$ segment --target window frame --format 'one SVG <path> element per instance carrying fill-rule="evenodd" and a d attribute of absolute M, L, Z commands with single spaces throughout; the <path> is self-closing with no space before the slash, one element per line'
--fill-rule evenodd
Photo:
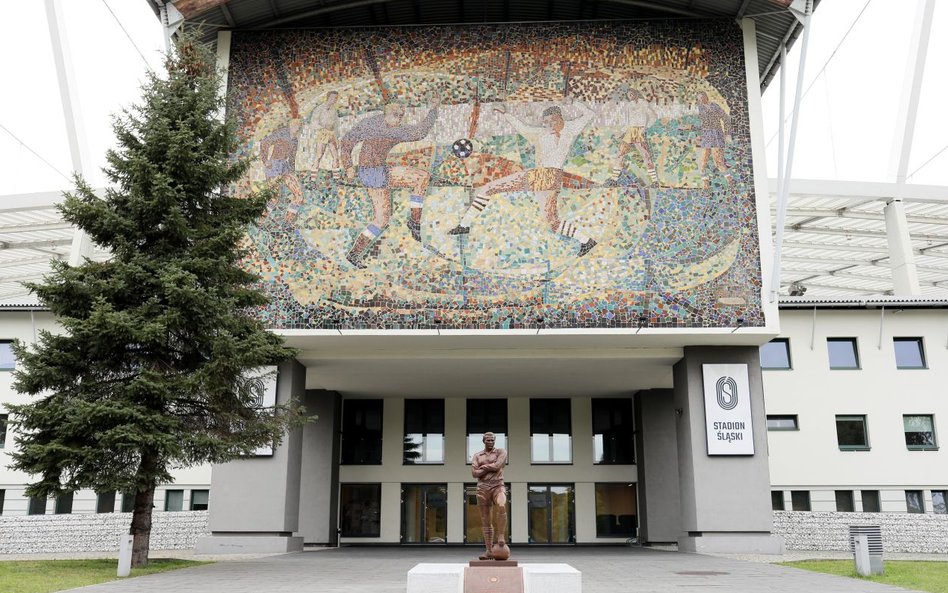
<path fill-rule="evenodd" d="M 635 427 L 634 407 L 631 398 L 591 398 L 591 411 L 590 424 L 592 429 L 593 447 L 593 465 L 636 465 L 636 450 L 634 437 Z M 617 433 L 619 438 L 625 438 L 629 456 L 617 461 L 605 460 L 606 449 L 605 444 L 605 432 L 597 433 L 596 429 L 597 405 L 606 407 L 605 411 L 609 417 L 609 433 Z M 603 435 L 603 460 L 596 460 L 596 446 L 595 441 L 597 434 Z M 627 414 L 628 421 L 618 424 L 613 422 L 617 410 Z M 625 408 L 627 404 L 627 409 L 618 410 L 620 406 Z"/>
<path fill-rule="evenodd" d="M 381 537 L 382 493 L 382 484 L 378 482 L 364 483 L 351 483 L 347 482 L 339 484 L 339 513 L 340 511 L 339 531 L 340 537 L 351 538 L 377 538 Z M 374 487 L 375 500 L 377 517 L 374 522 L 377 527 L 377 531 L 373 533 L 361 533 L 355 534 L 345 530 L 347 525 L 344 515 L 345 510 L 344 506 L 348 501 L 344 500 L 343 489 L 349 487 L 366 488 Z"/>
<path fill-rule="evenodd" d="M 855 505 L 854 490 L 835 490 L 834 495 L 836 508 L 836 512 L 855 512 Z M 845 507 L 848 502 L 849 509 L 840 509 L 841 495 L 842 496 Z"/>
<path fill-rule="evenodd" d="M 72 514 L 74 499 L 74 492 L 69 492 L 58 495 L 54 500 L 54 514 L 58 515 L 63 514 Z"/>
<path fill-rule="evenodd" d="M 5 345 L 9 346 L 9 350 L 12 361 L 12 366 L 3 366 L 2 361 L 4 357 L 0 356 L 0 373 L 5 372 L 12 372 L 16 370 L 16 364 L 17 362 L 15 354 L 12 349 L 13 340 L 7 339 L 0 339 L 0 349 L 2 349 Z"/>
<path fill-rule="evenodd" d="M 928 369 L 928 362 L 925 350 L 923 337 L 909 337 L 893 337 L 893 344 L 896 367 L 899 370 L 923 370 Z M 921 366 L 913 365 L 903 365 L 899 363 L 898 349 L 895 345 L 900 342 L 915 342 L 918 346 L 918 352 L 921 362 Z"/>
<path fill-rule="evenodd" d="M 164 491 L 164 501 L 163 508 L 165 512 L 182 512 L 184 509 L 184 489 L 168 489 Z M 180 494 L 180 499 L 179 503 L 180 508 L 174 509 L 169 509 L 171 498 L 171 493 L 176 493 Z"/>
<path fill-rule="evenodd" d="M 837 444 L 840 451 L 867 451 L 871 450 L 871 445 L 868 428 L 868 419 L 867 415 L 849 414 L 836 414 L 835 420 L 837 439 Z M 865 445 L 845 445 L 840 443 L 839 421 L 854 421 L 858 419 L 862 422 Z"/>
<path fill-rule="evenodd" d="M 115 513 L 116 491 L 110 491 L 108 492 L 96 492 L 96 506 L 95 513 L 100 514 Z M 107 504 L 111 498 L 111 505 Z"/>
<path fill-rule="evenodd" d="M 790 348 L 790 338 L 777 337 L 759 347 L 759 354 L 761 370 L 784 370 L 786 371 L 793 370 L 793 361 Z M 776 344 L 781 342 L 784 346 L 784 350 L 786 357 L 786 366 L 764 366 L 764 358 L 762 354 L 764 348 L 772 344 Z"/>
<path fill-rule="evenodd" d="M 935 451 L 939 450 L 937 435 L 935 428 L 934 414 L 903 414 L 903 432 L 905 439 L 907 449 L 911 451 Z M 905 419 L 911 417 L 925 417 L 929 418 L 931 425 L 932 445 L 911 445 L 908 441 L 908 434 L 921 433 L 920 431 L 914 431 L 910 432 L 905 430 Z"/>
<path fill-rule="evenodd" d="M 931 490 L 930 492 L 932 499 L 932 514 L 944 514 L 948 513 L 948 490 Z M 936 493 L 940 494 L 941 502 L 939 511 L 939 506 L 936 506 Z"/>
<path fill-rule="evenodd" d="M 905 493 L 906 508 L 906 512 L 912 514 L 925 514 L 925 505 L 924 494 L 922 490 L 911 490 L 907 489 L 903 492 Z M 913 510 L 909 503 L 909 493 L 917 494 L 918 498 L 919 506 L 918 505 L 919 510 Z"/>
<path fill-rule="evenodd" d="M 572 434 L 572 398 L 529 398 L 529 415 L 530 455 L 531 465 L 573 465 Z M 559 406 L 565 405 L 567 412 L 567 431 L 569 456 L 567 460 L 558 460 L 554 458 L 555 442 L 554 436 L 565 433 L 556 432 L 537 432 L 534 427 L 534 418 L 539 415 L 538 410 L 535 414 L 534 405 L 538 408 L 542 406 L 552 408 L 555 401 Z M 536 436 L 546 436 L 551 460 L 536 460 L 535 451 L 535 440 Z"/>
<path fill-rule="evenodd" d="M 209 509 L 209 489 L 192 489 L 190 493 L 188 505 L 188 511 L 204 511 Z M 195 509 L 195 502 L 194 497 L 195 493 L 205 493 L 207 498 L 207 502 L 201 504 L 204 504 L 206 508 L 200 509 Z"/>
<path fill-rule="evenodd" d="M 826 337 L 829 368 L 831 370 L 861 370 L 861 359 L 859 354 L 858 341 L 857 337 Z M 829 343 L 850 343 L 852 346 L 852 351 L 855 362 L 855 366 L 839 366 L 833 364 L 833 358 Z"/>
<path fill-rule="evenodd" d="M 405 398 L 403 408 L 403 452 L 402 465 L 444 465 L 446 456 L 445 447 L 446 443 L 445 434 L 445 400 L 441 398 Z M 415 432 L 409 433 L 409 405 L 420 407 L 416 412 L 420 413 L 422 426 L 428 424 L 429 416 L 428 406 L 440 402 L 440 433 L 430 432 Z M 427 445 L 429 436 L 436 436 L 441 438 L 441 455 L 440 460 L 427 461 L 423 458 L 429 453 Z M 420 460 L 409 460 L 407 456 L 408 451 L 406 449 L 411 435 L 421 435 L 421 443 L 419 447 Z"/>
<path fill-rule="evenodd" d="M 9 415 L 5 413 L 0 415 L 0 449 L 4 449 L 5 447 L 9 424 Z"/>
<path fill-rule="evenodd" d="M 634 538 L 638 536 L 639 519 L 638 514 L 638 492 L 637 483 L 625 481 L 621 482 L 594 482 L 596 529 L 596 538 Z M 611 510 L 600 507 L 600 503 L 606 496 L 607 490 L 619 491 L 620 488 L 625 488 L 627 492 L 631 493 L 631 499 L 633 511 L 632 515 L 623 515 L 615 514 L 617 531 L 624 527 L 628 527 L 626 531 L 606 533 L 601 528 L 605 526 L 599 517 L 610 517 L 610 513 L 600 513 L 601 510 Z M 631 516 L 632 526 L 620 526 L 620 518 Z"/>
<path fill-rule="evenodd" d="M 812 506 L 811 494 L 809 490 L 791 490 L 791 510 L 795 512 L 811 512 Z M 797 496 L 794 495 L 805 495 L 805 509 L 797 509 Z"/>
<path fill-rule="evenodd" d="M 46 497 L 29 497 L 28 500 L 27 515 L 43 515 L 47 514 L 48 500 Z"/>
<path fill-rule="evenodd" d="M 862 512 L 868 512 L 877 513 L 881 512 L 881 498 L 879 490 L 860 490 L 860 499 L 862 507 Z M 868 494 L 874 497 L 875 510 L 866 510 L 866 497 Z"/>
<path fill-rule="evenodd" d="M 785 495 L 783 490 L 771 490 L 771 503 L 773 511 L 786 511 L 786 504 Z M 779 505 L 777 504 L 779 499 Z"/>
<path fill-rule="evenodd" d="M 800 431 L 799 422 L 797 414 L 768 414 L 766 417 L 766 421 L 767 431 L 773 431 L 777 432 L 788 431 Z M 793 419 L 793 427 L 783 427 L 771 426 L 770 421 L 773 419 Z"/>
<path fill-rule="evenodd" d="M 487 432 L 493 432 L 495 436 L 495 447 L 507 450 L 508 454 L 508 465 L 510 461 L 510 453 L 508 440 L 509 414 L 507 398 L 467 398 L 465 405 L 465 432 L 466 464 L 471 465 L 473 457 L 477 452 L 483 450 L 483 435 Z M 480 413 L 493 405 L 497 410 L 501 410 L 502 401 L 502 413 L 497 412 L 497 418 L 491 418 L 489 413 Z M 478 427 L 471 424 L 482 424 L 487 430 L 480 432 L 471 429 Z M 499 430 L 492 428 L 500 425 L 500 415 L 503 420 L 503 429 Z M 476 442 L 481 444 L 472 446 L 472 437 L 476 438 Z"/>
<path fill-rule="evenodd" d="M 339 456 L 341 465 L 382 465 L 384 454 L 384 436 L 385 430 L 384 423 L 385 406 L 384 399 L 378 398 L 363 399 L 359 398 L 343 399 L 342 406 L 341 431 Z M 378 406 L 379 420 L 379 431 L 368 430 L 363 428 L 351 427 L 347 431 L 347 415 L 352 406 L 358 405 L 367 407 L 370 403 Z M 373 453 L 377 451 L 378 457 L 369 459 L 365 455 L 361 460 L 356 458 L 358 440 L 365 440 L 369 437 L 376 438 L 377 431 L 377 444 L 373 442 Z M 347 439 L 347 432 L 351 435 Z M 352 453 L 348 458 L 347 453 Z"/>

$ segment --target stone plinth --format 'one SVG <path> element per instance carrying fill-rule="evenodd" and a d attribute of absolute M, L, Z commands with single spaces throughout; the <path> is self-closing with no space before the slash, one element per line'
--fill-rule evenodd
<path fill-rule="evenodd" d="M 523 593 L 582 593 L 581 572 L 567 564 L 532 564 L 518 564 L 523 574 Z M 464 569 L 469 565 L 458 563 L 424 563 L 414 566 L 408 573 L 407 593 L 464 593 Z"/>

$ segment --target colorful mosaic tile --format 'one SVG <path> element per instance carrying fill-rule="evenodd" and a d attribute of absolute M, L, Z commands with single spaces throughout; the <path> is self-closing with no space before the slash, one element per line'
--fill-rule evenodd
<path fill-rule="evenodd" d="M 271 185 L 279 191 L 268 212 L 250 232 L 248 267 L 258 273 L 273 302 L 259 312 L 270 327 L 285 329 L 332 329 L 728 327 L 764 325 L 742 38 L 733 21 L 690 22 L 671 21 L 234 32 L 229 71 L 229 112 L 238 122 L 241 144 L 237 156 L 251 158 L 252 166 L 237 192 Z"/>

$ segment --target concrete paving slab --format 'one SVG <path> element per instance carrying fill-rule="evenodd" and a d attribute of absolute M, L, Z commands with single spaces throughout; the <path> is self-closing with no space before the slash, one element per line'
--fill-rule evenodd
<path fill-rule="evenodd" d="M 356 548 L 352 547 L 256 558 L 197 567 L 76 589 L 75 593 L 406 593 L 407 571 L 421 562 L 464 562 L 475 557 L 478 549 L 457 547 L 402 547 Z M 666 593 L 686 591 L 718 591 L 730 593 L 798 593 L 805 590 L 826 593 L 905 593 L 905 589 L 764 563 L 727 558 L 632 547 L 562 547 L 540 548 L 513 548 L 512 558 L 524 563 L 567 563 L 582 572 L 583 593 Z"/>

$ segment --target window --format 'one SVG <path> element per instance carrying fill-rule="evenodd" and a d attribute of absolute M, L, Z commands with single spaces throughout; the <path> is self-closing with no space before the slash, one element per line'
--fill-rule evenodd
<path fill-rule="evenodd" d="M 862 490 L 861 495 L 863 512 L 872 512 L 876 513 L 881 512 L 880 497 L 878 490 Z"/>
<path fill-rule="evenodd" d="M 110 491 L 108 492 L 101 492 L 96 494 L 96 513 L 112 513 L 115 509 L 116 491 Z"/>
<path fill-rule="evenodd" d="M 42 515 L 46 513 L 47 501 L 46 497 L 32 497 L 29 499 L 27 515 Z"/>
<path fill-rule="evenodd" d="M 55 514 L 71 514 L 72 512 L 74 493 L 70 492 L 57 496 L 55 500 L 54 511 Z"/>
<path fill-rule="evenodd" d="M 492 431 L 495 435 L 495 447 L 508 450 L 506 438 L 507 434 L 507 399 L 468 399 L 466 403 L 467 409 L 466 423 L 467 427 L 467 463 L 471 463 L 473 455 L 484 449 L 482 439 L 484 433 Z"/>
<path fill-rule="evenodd" d="M 122 493 L 121 512 L 126 513 L 134 511 L 135 493 Z"/>
<path fill-rule="evenodd" d="M 915 450 L 933 450 L 937 449 L 932 415 L 903 415 L 903 422 L 906 446 L 910 449 Z"/>
<path fill-rule="evenodd" d="M 854 512 L 854 498 L 852 490 L 835 490 L 836 508 L 836 512 Z"/>
<path fill-rule="evenodd" d="M 15 370 L 15 355 L 12 349 L 12 342 L 8 341 L 0 341 L 0 370 Z"/>
<path fill-rule="evenodd" d="M 531 463 L 571 463 L 571 420 L 570 407 L 571 401 L 567 399 L 530 399 Z"/>
<path fill-rule="evenodd" d="M 636 485 L 628 483 L 596 483 L 595 487 L 596 507 L 596 521 L 597 537 L 621 537 L 628 538 L 636 536 L 637 523 L 636 516 Z"/>
<path fill-rule="evenodd" d="M 789 339 L 785 338 L 776 338 L 760 347 L 760 363 L 762 369 L 771 370 L 787 370 L 791 369 L 791 363 L 789 345 Z"/>
<path fill-rule="evenodd" d="M 810 495 L 809 491 L 791 491 L 791 495 L 792 511 L 811 511 L 810 499 Z"/>
<path fill-rule="evenodd" d="M 623 398 L 599 399 L 595 397 L 592 401 L 592 420 L 594 463 L 599 464 L 635 464 L 634 445 L 634 431 L 632 403 L 631 399 Z"/>
<path fill-rule="evenodd" d="M 859 362 L 856 338 L 827 338 L 827 343 L 829 358 L 829 364 L 831 369 L 859 369 Z"/>
<path fill-rule="evenodd" d="M 798 425 L 798 419 L 797 415 L 767 415 L 767 427 L 768 431 L 794 431 L 799 430 Z"/>
<path fill-rule="evenodd" d="M 771 493 L 772 505 L 772 509 L 776 511 L 781 511 L 785 510 L 784 491 L 772 491 Z"/>
<path fill-rule="evenodd" d="M 380 465 L 382 461 L 382 424 L 383 400 L 379 399 L 366 400 L 350 399 L 344 401 L 343 408 L 341 463 L 346 464 Z"/>
<path fill-rule="evenodd" d="M 0 515 L 4 514 L 3 513 L 3 509 L 5 498 L 5 490 L 1 489 L 0 490 Z"/>
<path fill-rule="evenodd" d="M 209 504 L 209 490 L 191 490 L 190 509 L 192 511 L 199 511 L 208 510 Z"/>
<path fill-rule="evenodd" d="M 0 449 L 5 447 L 8 419 L 8 414 L 0 414 Z"/>
<path fill-rule="evenodd" d="M 932 500 L 932 509 L 933 513 L 944 514 L 948 513 L 948 507 L 946 507 L 946 494 L 948 491 L 942 490 L 931 490 Z M 0 498 L 0 504 L 2 504 L 2 498 Z M 1 490 L 0 494 L 2 494 Z"/>
<path fill-rule="evenodd" d="M 895 354 L 897 369 L 922 369 L 927 368 L 922 338 L 914 337 L 897 337 L 893 339 Z"/>
<path fill-rule="evenodd" d="M 908 513 L 924 513 L 924 503 L 921 490 L 905 490 L 905 496 Z"/>
<path fill-rule="evenodd" d="M 183 507 L 183 490 L 165 490 L 165 501 L 164 510 L 172 512 L 178 511 L 182 511 Z"/>
<path fill-rule="evenodd" d="M 403 464 L 444 464 L 444 399 L 439 399 L 405 399 L 404 416 Z"/>
<path fill-rule="evenodd" d="M 341 537 L 380 537 L 380 514 L 381 484 L 375 484 L 344 484 L 340 485 Z"/>
<path fill-rule="evenodd" d="M 866 415 L 836 415 L 836 423 L 838 443 L 840 450 L 869 450 L 869 443 L 867 434 L 866 419 Z"/>

